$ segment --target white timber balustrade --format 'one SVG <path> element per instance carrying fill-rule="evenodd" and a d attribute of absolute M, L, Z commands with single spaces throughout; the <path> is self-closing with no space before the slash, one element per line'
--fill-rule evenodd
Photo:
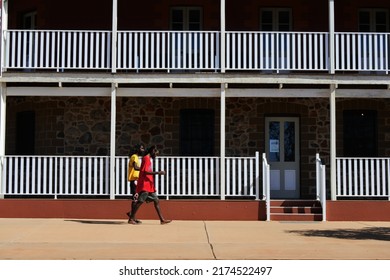
<path fill-rule="evenodd" d="M 300 71 L 329 71 L 330 63 L 330 55 L 329 44 L 334 41 L 334 52 L 335 71 L 369 71 L 382 72 L 388 74 L 390 65 L 390 33 L 356 33 L 336 32 L 332 41 L 328 32 L 268 32 L 228 31 L 224 33 L 226 45 L 223 53 L 225 57 L 221 57 L 221 33 L 217 31 L 117 31 L 117 43 L 112 45 L 112 31 L 54 30 L 5 30 L 5 52 L 4 69 L 50 69 L 61 71 L 69 69 L 86 70 L 108 70 L 113 67 L 112 58 L 112 46 L 116 47 L 116 65 L 115 70 L 123 71 L 132 70 L 136 71 L 145 70 L 183 71 L 194 70 L 221 71 L 221 61 L 223 61 L 227 71 L 248 70 L 281 72 Z"/>
<path fill-rule="evenodd" d="M 352 158 L 341 157 L 336 158 L 337 164 L 337 197 L 349 197 L 388 198 L 390 201 L 390 158 Z"/>
<path fill-rule="evenodd" d="M 3 190 L 5 196 L 51 196 L 57 197 L 91 196 L 110 196 L 110 164 L 109 157 L 67 156 L 5 156 L 3 167 Z M 255 199 L 260 196 L 259 181 L 259 162 L 258 153 L 252 157 L 227 157 L 227 170 L 226 174 L 220 174 L 220 157 L 159 157 L 153 160 L 154 170 L 164 170 L 168 173 L 163 176 L 155 176 L 156 187 L 159 195 L 168 199 L 172 197 L 196 197 L 219 198 L 221 193 L 220 186 L 220 176 L 224 175 L 227 183 L 226 197 L 247 197 Z M 127 179 L 128 157 L 116 157 L 115 182 L 115 196 L 130 196 L 130 187 Z"/>
<path fill-rule="evenodd" d="M 109 157 L 65 156 L 5 156 L 3 160 L 3 187 L 5 195 L 20 196 L 53 196 L 56 198 L 59 196 L 96 196 L 109 195 Z"/>

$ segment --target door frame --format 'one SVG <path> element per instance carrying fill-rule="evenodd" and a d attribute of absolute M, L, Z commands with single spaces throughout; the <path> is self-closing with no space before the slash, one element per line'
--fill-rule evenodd
<path fill-rule="evenodd" d="M 293 199 L 300 199 L 301 166 L 300 129 L 300 117 L 292 115 L 272 115 L 270 116 L 265 116 L 265 120 L 264 124 L 265 128 L 265 150 L 270 167 L 271 173 L 271 199 L 282 199 L 286 198 Z M 270 155 L 270 147 L 271 149 L 269 130 L 269 123 L 273 121 L 278 121 L 282 123 L 289 121 L 293 121 L 295 124 L 295 131 L 294 135 L 295 143 L 295 162 L 284 162 L 284 130 L 280 129 L 279 143 L 277 149 L 279 149 L 279 154 L 281 162 L 273 161 Z M 286 179 L 289 176 L 295 176 L 295 183 L 288 185 Z M 276 185 L 276 189 L 273 189 L 273 180 L 277 180 L 279 181 L 274 181 Z M 296 172 L 287 172 L 294 170 Z"/>

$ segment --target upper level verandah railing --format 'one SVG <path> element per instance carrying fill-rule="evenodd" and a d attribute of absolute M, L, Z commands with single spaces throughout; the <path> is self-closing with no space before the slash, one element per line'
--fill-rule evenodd
<path fill-rule="evenodd" d="M 29 30 L 8 30 L 4 32 L 5 38 L 5 55 L 3 63 L 3 71 L 7 69 L 30 69 L 34 70 L 45 69 L 60 71 L 67 70 L 94 70 L 117 71 L 161 70 L 165 71 L 178 70 L 221 71 L 221 59 L 224 59 L 226 71 L 248 70 L 263 71 L 320 71 L 327 72 L 331 70 L 330 59 L 329 33 L 323 32 L 226 32 L 225 43 L 226 41 L 225 57 L 221 58 L 221 34 L 217 31 L 121 31 L 117 32 L 116 55 L 116 63 L 113 65 L 112 36 L 110 31 Z M 379 71 L 387 74 L 390 69 L 390 33 L 354 33 L 336 32 L 334 40 L 334 51 L 335 71 Z"/>

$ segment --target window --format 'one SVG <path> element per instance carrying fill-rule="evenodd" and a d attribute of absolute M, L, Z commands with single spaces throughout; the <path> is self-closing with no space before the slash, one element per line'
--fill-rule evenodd
<path fill-rule="evenodd" d="M 31 111 L 18 112 L 16 118 L 16 155 L 33 155 L 35 151 L 34 146 L 35 148 L 35 112 Z"/>
<path fill-rule="evenodd" d="M 343 124 L 344 142 L 343 144 L 344 148 L 344 156 L 359 157 L 370 157 L 377 156 L 377 112 L 368 110 L 349 110 L 344 112 L 343 116 L 344 118 Z"/>
<path fill-rule="evenodd" d="M 291 9 L 285 8 L 265 8 L 260 10 L 260 30 L 263 31 L 290 31 L 292 30 L 291 25 Z"/>
<path fill-rule="evenodd" d="M 197 31 L 202 30 L 202 9 L 199 7 L 175 7 L 171 9 L 171 30 L 180 31 L 188 30 L 189 31 Z"/>
<path fill-rule="evenodd" d="M 389 30 L 389 15 L 387 10 L 381 9 L 363 9 L 359 11 L 359 31 L 362 32 L 388 32 Z"/>
<path fill-rule="evenodd" d="M 36 23 L 37 13 L 35 12 L 28 12 L 30 13 L 25 13 L 22 18 L 23 22 L 22 23 L 22 28 L 25 29 L 36 29 Z"/>
<path fill-rule="evenodd" d="M 180 111 L 180 145 L 181 155 L 186 156 L 212 156 L 214 153 L 214 111 L 205 109 L 201 110 L 193 109 L 186 109 Z"/>

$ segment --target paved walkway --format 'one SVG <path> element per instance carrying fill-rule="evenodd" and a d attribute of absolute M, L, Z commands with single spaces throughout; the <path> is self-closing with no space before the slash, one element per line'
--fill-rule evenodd
<path fill-rule="evenodd" d="M 212 259 L 227 260 L 232 259 L 249 260 L 253 259 L 282 260 L 332 259 L 337 260 L 347 259 L 390 260 L 390 222 L 271 222 L 239 221 L 235 222 L 217 221 L 175 221 L 167 225 L 161 225 L 155 220 L 144 220 L 142 225 L 129 225 L 126 220 L 18 219 L 0 219 L 0 260 L 53 260 L 73 259 L 80 260 L 123 260 L 127 259 L 164 260 L 207 260 Z"/>

